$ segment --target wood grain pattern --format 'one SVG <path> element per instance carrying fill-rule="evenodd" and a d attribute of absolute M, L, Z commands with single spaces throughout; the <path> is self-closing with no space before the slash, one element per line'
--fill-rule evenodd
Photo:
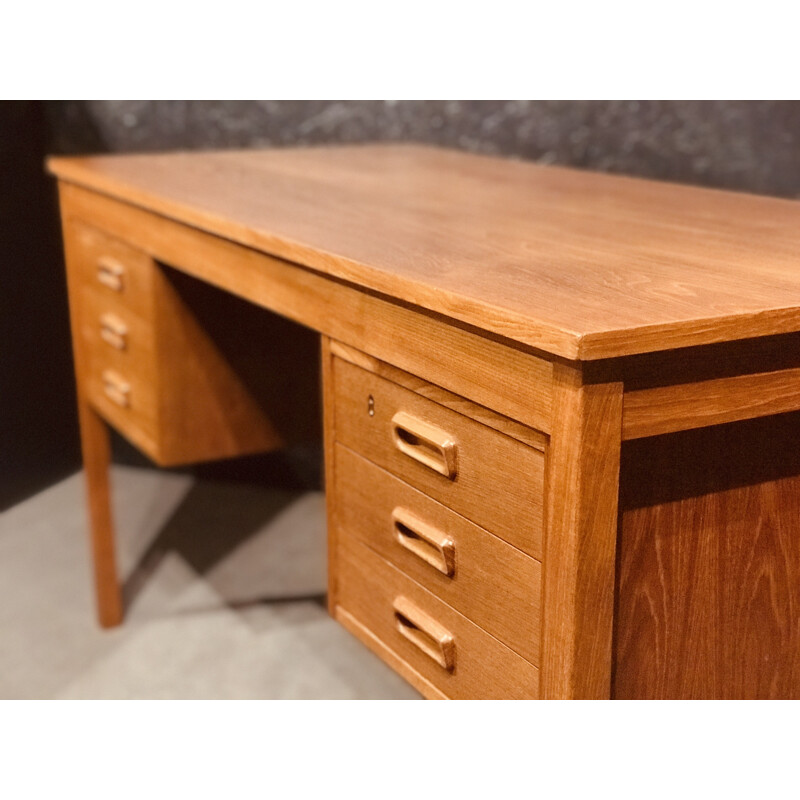
<path fill-rule="evenodd" d="M 542 550 L 544 455 L 538 451 L 347 362 L 336 359 L 334 364 L 336 435 L 340 442 L 528 554 L 541 559 Z M 392 418 L 399 412 L 405 412 L 446 432 L 457 444 L 457 476 L 451 480 L 409 457 L 397 447 L 393 438 Z M 368 397 L 374 398 L 374 414 L 368 413 Z"/>
<path fill-rule="evenodd" d="M 400 659 L 448 698 L 455 699 L 529 699 L 538 697 L 539 670 L 535 667 L 458 613 L 358 541 L 340 532 L 338 544 L 340 571 L 339 595 L 341 607 L 357 620 Z M 455 640 L 455 669 L 446 671 L 401 635 L 396 626 L 393 603 L 398 596 L 406 597 L 451 632 Z"/>
<path fill-rule="evenodd" d="M 144 252 L 84 222 L 76 221 L 73 223 L 76 245 L 73 251 L 76 276 L 84 285 L 110 304 L 125 308 L 142 319 L 152 319 L 154 265 L 151 258 Z M 100 282 L 98 273 L 100 266 L 110 262 L 119 270 L 119 286 L 117 290 L 112 289 Z"/>
<path fill-rule="evenodd" d="M 86 351 L 84 378 L 89 399 L 101 414 L 157 463 L 168 466 L 266 451 L 315 437 L 319 429 L 318 373 L 314 367 L 318 344 L 314 333 L 185 275 L 157 264 L 149 255 L 121 238 L 98 229 L 99 216 L 85 215 L 93 224 L 82 223 L 66 191 L 62 199 L 66 224 L 74 229 L 73 268 L 83 287 L 73 313 L 83 334 L 80 344 Z M 128 347 L 115 350 L 99 337 L 99 318 L 110 310 L 128 326 Z M 131 385 L 129 407 L 121 407 L 105 393 L 101 375 L 109 368 Z M 108 257 L 123 269 L 122 292 L 112 291 L 96 281 L 96 264 Z"/>
<path fill-rule="evenodd" d="M 623 439 L 633 439 L 798 410 L 800 406 L 800 368 L 775 372 L 761 373 L 648 389 L 627 393 L 625 397 L 623 420 Z"/>
<path fill-rule="evenodd" d="M 331 612 L 335 619 L 401 676 L 427 699 L 432 700 L 448 700 L 447 696 L 430 681 L 423 676 L 395 653 L 378 637 L 356 618 L 339 604 Z"/>
<path fill-rule="evenodd" d="M 78 305 L 75 312 L 82 336 L 80 344 L 85 351 L 85 370 L 82 374 L 87 397 L 93 406 L 118 429 L 122 431 L 152 458 L 158 452 L 158 432 L 159 416 L 157 396 L 158 373 L 153 325 L 127 309 L 123 303 L 110 302 L 107 296 L 90 285 L 84 285 L 78 296 Z M 101 338 L 100 321 L 103 313 L 112 308 L 129 330 L 125 349 L 115 349 Z M 131 385 L 130 404 L 126 407 L 121 407 L 107 396 L 104 389 L 103 373 L 109 369 L 121 376 Z"/>
<path fill-rule="evenodd" d="M 342 446 L 337 444 L 335 492 L 339 509 L 338 524 L 348 535 L 357 537 L 380 555 L 469 619 L 534 664 L 538 664 L 541 633 L 541 564 Z M 393 512 L 399 508 L 452 539 L 455 568 L 451 577 L 444 574 L 398 543 L 393 523 Z"/>
<path fill-rule="evenodd" d="M 523 425 L 488 408 L 481 406 L 431 383 L 362 352 L 332 340 L 330 346 L 334 355 L 395 383 L 452 410 L 476 420 L 527 445 L 544 452 L 548 441 L 547 435 Z M 545 379 L 549 385 L 550 379 L 549 373 Z"/>
<path fill-rule="evenodd" d="M 74 227 L 65 221 L 63 232 L 70 313 L 71 333 L 73 344 L 82 456 L 87 495 L 91 555 L 97 618 L 101 626 L 107 628 L 119 625 L 123 618 L 123 605 L 120 584 L 118 580 L 115 550 L 115 536 L 111 506 L 110 475 L 110 435 L 105 423 L 89 404 L 84 378 L 87 368 L 86 350 L 82 343 L 81 294 L 83 287 L 83 277 L 80 271 L 79 261 L 82 248 Z"/>
<path fill-rule="evenodd" d="M 795 259 L 800 245 L 800 203 L 517 162 L 419 146 L 380 145 L 287 150 L 118 156 L 50 160 L 49 167 L 63 181 L 79 184 L 244 245 L 289 260 L 565 358 L 594 359 L 800 330 L 800 286 Z"/>
<path fill-rule="evenodd" d="M 552 699 L 602 699 L 611 696 L 611 660 L 619 468 L 622 410 L 622 385 L 618 383 L 589 383 L 581 368 L 556 363 L 554 374 L 554 406 L 558 408 L 547 456 L 548 465 L 546 499 L 547 516 L 544 569 L 542 668 L 542 697 Z"/>
<path fill-rule="evenodd" d="M 327 605 L 329 613 L 333 616 L 338 604 L 337 523 L 337 494 L 334 490 L 336 478 L 335 443 L 336 438 L 333 369 L 332 343 L 329 337 L 321 335 L 320 353 L 322 393 L 322 401 L 324 457 L 324 474 L 327 534 Z"/>
<path fill-rule="evenodd" d="M 92 560 L 98 619 L 101 626 L 105 628 L 115 627 L 121 623 L 124 615 L 120 585 L 117 577 L 116 552 L 111 504 L 110 477 L 110 461 L 111 457 L 109 432 L 104 421 L 85 401 L 79 401 L 79 412 L 83 466 L 87 492 Z"/>
<path fill-rule="evenodd" d="M 262 153 L 212 153 L 54 160 L 50 167 L 59 175 L 99 614 L 104 626 L 121 620 L 109 492 L 107 419 L 162 463 L 176 463 L 276 447 L 317 412 L 314 403 L 296 399 L 295 365 L 308 362 L 315 331 L 322 333 L 332 613 L 428 696 L 538 696 L 554 697 L 798 697 L 800 666 L 800 554 L 795 535 L 800 506 L 800 412 L 800 362 L 799 204 L 509 162 L 418 147 L 379 146 Z M 515 621 L 479 589 L 457 596 L 416 574 L 419 583 L 356 541 L 379 508 L 364 493 L 384 483 L 338 476 L 333 446 L 337 438 L 411 483 L 404 495 L 445 525 L 455 512 L 542 560 L 542 643 L 512 651 L 486 630 L 505 639 L 504 622 L 529 634 L 539 608 Z M 459 446 L 455 482 L 412 461 L 366 427 L 365 391 L 376 401 L 373 423 L 389 424 L 395 411 L 419 412 L 435 430 L 446 458 Z M 456 669 L 445 671 L 396 630 L 391 604 L 400 591 L 456 636 Z M 487 553 L 479 566 L 497 576 L 496 593 L 520 598 L 535 581 L 531 559 L 503 568 Z M 97 315 L 116 313 L 134 346 L 152 326 L 152 352 L 111 348 L 96 334 Z M 109 367 L 131 383 L 132 407 L 105 406 L 96 377 Z M 129 264 L 123 293 L 95 302 L 108 287 L 96 282 L 99 257 Z M 312 329 L 297 338 L 264 308 Z M 140 382 L 152 383 L 153 415 L 139 407 Z M 357 500 L 349 509 L 339 505 L 339 493 Z"/>
<path fill-rule="evenodd" d="M 795 413 L 629 442 L 624 444 L 621 477 L 618 596 L 616 604 L 614 696 L 620 698 L 800 698 L 800 549 L 797 538 L 797 521 L 800 517 L 800 415 Z"/>
<path fill-rule="evenodd" d="M 318 337 L 312 332 L 176 271 L 161 268 L 157 274 L 156 313 L 159 420 L 157 461 L 162 464 L 173 465 L 275 450 L 294 442 L 315 440 L 319 436 L 320 422 L 318 363 Z"/>
<path fill-rule="evenodd" d="M 552 364 L 540 357 L 426 313 L 356 289 L 338 281 L 121 203 L 66 184 L 61 186 L 62 212 L 67 219 L 92 219 L 106 231 L 124 240 L 131 241 L 159 261 L 347 344 L 497 412 L 546 433 L 550 425 Z M 492 364 L 492 380 L 487 380 L 483 365 Z"/>

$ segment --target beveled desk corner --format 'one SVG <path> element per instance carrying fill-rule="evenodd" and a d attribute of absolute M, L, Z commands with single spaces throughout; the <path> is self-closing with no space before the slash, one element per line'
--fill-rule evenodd
<path fill-rule="evenodd" d="M 800 697 L 800 551 L 795 522 L 800 511 L 800 276 L 800 203 L 547 167 L 408 144 L 51 159 L 48 166 L 59 182 L 99 619 L 107 627 L 122 621 L 108 480 L 110 424 L 161 465 L 179 464 L 268 450 L 317 434 L 322 416 L 328 509 L 330 613 L 428 697 L 517 698 Z M 315 389 L 321 349 L 322 410 Z"/>

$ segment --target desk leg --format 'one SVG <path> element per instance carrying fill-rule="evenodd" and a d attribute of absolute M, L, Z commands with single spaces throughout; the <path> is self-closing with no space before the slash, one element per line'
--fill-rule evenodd
<path fill-rule="evenodd" d="M 110 490 L 110 437 L 107 425 L 85 401 L 79 400 L 81 442 L 87 491 L 92 554 L 98 619 L 101 626 L 107 628 L 120 625 L 123 615 L 121 592 L 117 574 Z"/>
<path fill-rule="evenodd" d="M 334 469 L 335 443 L 334 418 L 334 402 L 332 372 L 332 356 L 329 337 L 321 336 L 321 362 L 323 405 L 325 484 L 327 528 L 327 547 L 328 575 L 327 598 L 328 612 L 334 616 L 337 602 L 337 573 L 335 561 L 336 555 L 336 543 Z"/>
<path fill-rule="evenodd" d="M 548 453 L 546 535 L 544 569 L 544 606 L 541 696 L 550 699 L 608 699 L 611 694 L 611 671 L 617 517 L 622 423 L 622 383 L 595 381 L 578 365 L 554 364 L 553 425 Z"/>

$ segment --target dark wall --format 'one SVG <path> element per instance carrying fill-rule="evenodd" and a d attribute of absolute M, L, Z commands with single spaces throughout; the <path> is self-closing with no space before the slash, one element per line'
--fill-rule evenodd
<path fill-rule="evenodd" d="M 53 131 L 53 147 L 60 152 L 152 150 L 186 148 L 269 147 L 337 141 L 406 140 L 430 142 L 474 151 L 511 155 L 527 159 L 726 188 L 795 197 L 800 194 L 800 103 L 779 101 L 171 101 L 102 101 L 51 104 L 48 109 Z"/>
<path fill-rule="evenodd" d="M 42 167 L 47 145 L 47 132 L 42 105 L 31 102 L 0 102 L 0 509 L 74 470 L 78 462 L 76 416 L 65 284 L 54 190 Z"/>
<path fill-rule="evenodd" d="M 800 196 L 800 103 L 769 101 L 398 101 L 72 101 L 43 103 L 0 103 L 0 230 L 2 342 L 0 352 L 0 435 L 0 505 L 41 487 L 79 465 L 64 286 L 53 187 L 42 173 L 43 154 L 282 146 L 381 140 L 413 140 L 552 163 L 791 197 Z"/>

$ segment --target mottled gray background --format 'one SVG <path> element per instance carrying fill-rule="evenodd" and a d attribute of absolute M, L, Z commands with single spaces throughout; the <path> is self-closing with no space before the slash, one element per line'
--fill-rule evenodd
<path fill-rule="evenodd" d="M 800 196 L 800 103 L 780 101 L 212 101 L 99 101 L 37 102 L 0 102 L 0 255 L 2 262 L 0 297 L 0 507 L 38 489 L 78 467 L 78 455 L 65 288 L 53 185 L 41 170 L 44 154 L 307 145 L 329 142 L 412 140 L 531 160 L 790 197 Z"/>
<path fill-rule="evenodd" d="M 220 101 L 96 101 L 47 104 L 54 151 L 66 153 L 83 152 L 307 145 L 335 141 L 409 140 L 434 143 L 473 151 L 686 182 L 788 196 L 800 194 L 800 103 L 781 101 Z"/>

